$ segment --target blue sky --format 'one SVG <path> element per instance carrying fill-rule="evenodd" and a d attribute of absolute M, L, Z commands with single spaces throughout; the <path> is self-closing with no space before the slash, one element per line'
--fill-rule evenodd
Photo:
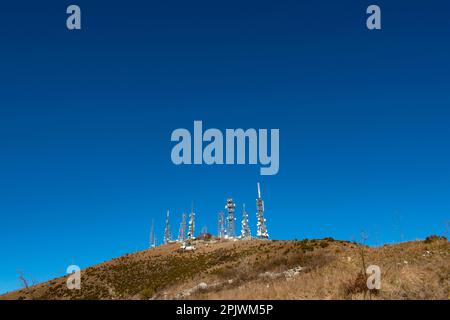
<path fill-rule="evenodd" d="M 365 230 L 372 245 L 422 238 L 431 234 L 444 234 L 450 211 L 450 42 L 449 1 L 267 1 L 128 1 L 123 3 L 100 1 L 74 1 L 82 8 L 82 31 L 69 32 L 65 27 L 67 1 L 39 1 L 2 4 L 0 19 L 0 293 L 18 288 L 17 270 L 39 281 L 62 275 L 71 262 L 84 267 L 147 247 L 151 219 L 155 220 L 158 236 L 162 240 L 165 211 L 171 209 L 173 235 L 177 231 L 181 213 L 195 203 L 198 230 L 205 225 L 216 234 L 216 216 L 230 196 L 240 205 L 246 203 L 255 233 L 256 182 L 261 180 L 271 238 L 282 239 L 331 237 L 352 240 Z M 261 178 L 258 166 L 174 166 L 170 159 L 170 133 L 177 128 L 192 129 L 194 120 L 202 120 L 205 128 L 280 128 L 280 174 Z M 365 8 L 374 2 L 382 8 L 382 31 L 367 31 Z"/>

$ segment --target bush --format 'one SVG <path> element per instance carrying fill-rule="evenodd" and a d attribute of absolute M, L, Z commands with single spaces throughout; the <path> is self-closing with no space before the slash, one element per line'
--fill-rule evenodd
<path fill-rule="evenodd" d="M 321 248 L 325 248 L 329 246 L 329 243 L 327 242 L 322 242 L 320 245 Z"/>
<path fill-rule="evenodd" d="M 431 235 L 427 237 L 424 242 L 427 243 L 431 243 L 437 241 L 443 240 L 447 240 L 447 238 L 443 236 Z"/>
<path fill-rule="evenodd" d="M 149 299 L 153 297 L 155 293 L 155 292 L 154 288 L 147 288 L 143 290 L 140 293 L 144 298 L 148 300 Z"/>
<path fill-rule="evenodd" d="M 355 294 L 362 293 L 368 290 L 366 282 L 366 279 L 363 273 L 358 273 L 358 275 L 354 278 L 344 283 L 343 287 L 344 295 L 348 297 L 350 297 Z"/>

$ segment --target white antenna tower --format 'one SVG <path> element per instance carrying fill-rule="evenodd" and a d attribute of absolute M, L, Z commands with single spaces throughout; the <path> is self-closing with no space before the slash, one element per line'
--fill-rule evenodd
<path fill-rule="evenodd" d="M 190 218 L 189 221 L 188 236 L 188 240 L 194 240 L 195 238 L 194 234 L 195 230 L 195 215 L 193 205 L 192 206 L 191 212 L 189 218 Z"/>
<path fill-rule="evenodd" d="M 170 213 L 168 209 L 167 211 L 166 222 L 164 236 L 164 243 L 166 244 L 170 242 L 171 242 L 170 222 Z"/>
<path fill-rule="evenodd" d="M 156 241 L 154 233 L 154 220 L 152 219 L 151 229 L 150 231 L 149 248 L 154 248 L 156 245 Z"/>
<path fill-rule="evenodd" d="M 236 220 L 234 216 L 235 209 L 235 205 L 233 199 L 231 198 L 229 198 L 225 207 L 228 211 L 227 224 L 227 237 L 230 238 L 234 238 L 235 236 L 235 220 Z"/>
<path fill-rule="evenodd" d="M 257 184 L 258 193 L 258 197 L 256 201 L 257 211 L 257 238 L 262 239 L 268 239 L 269 237 L 267 230 L 266 224 L 266 220 L 264 217 L 264 201 L 262 200 L 259 181 Z"/>
<path fill-rule="evenodd" d="M 182 216 L 182 220 L 180 224 L 179 234 L 178 237 L 178 241 L 180 242 L 184 242 L 186 239 L 186 213 L 183 213 Z"/>
<path fill-rule="evenodd" d="M 248 219 L 248 215 L 245 208 L 245 204 L 243 205 L 242 220 L 241 239 L 250 239 L 251 237 L 251 231 L 249 225 Z"/>
<path fill-rule="evenodd" d="M 225 220 L 224 213 L 225 212 L 221 211 L 218 216 L 218 236 L 220 239 L 224 239 L 226 234 L 225 225 Z"/>

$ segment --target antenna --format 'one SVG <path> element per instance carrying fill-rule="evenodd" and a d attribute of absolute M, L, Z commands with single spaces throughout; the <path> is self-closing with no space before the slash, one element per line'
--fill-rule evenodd
<path fill-rule="evenodd" d="M 258 181 L 257 186 L 258 194 L 258 198 L 261 198 L 260 184 Z"/>
<path fill-rule="evenodd" d="M 167 211 L 166 222 L 164 236 L 164 243 L 166 244 L 170 242 L 171 242 L 170 222 L 170 213 L 168 209 Z"/>
<path fill-rule="evenodd" d="M 230 238 L 234 238 L 235 236 L 235 220 L 236 220 L 234 216 L 235 209 L 235 205 L 233 200 L 234 199 L 230 198 L 228 200 L 227 198 L 227 203 L 225 207 L 228 211 L 227 223 L 227 237 Z"/>
<path fill-rule="evenodd" d="M 241 239 L 250 239 L 251 237 L 251 233 L 248 220 L 248 215 L 245 208 L 245 204 L 243 204 L 242 220 Z"/>
<path fill-rule="evenodd" d="M 188 240 L 194 240 L 195 238 L 194 234 L 195 232 L 195 216 L 193 202 L 192 203 L 192 207 L 191 212 L 189 218 L 190 218 L 189 221 L 188 236 Z"/>
<path fill-rule="evenodd" d="M 156 245 L 156 241 L 154 233 L 154 219 L 152 219 L 151 229 L 150 231 L 149 248 L 154 248 Z"/>
<path fill-rule="evenodd" d="M 179 234 L 178 237 L 178 241 L 183 243 L 186 239 L 186 213 L 183 213 L 182 216 L 182 220 L 180 224 Z"/>
<path fill-rule="evenodd" d="M 226 231 L 225 228 L 225 223 L 224 212 L 222 211 L 220 211 L 218 215 L 218 237 L 222 239 L 225 238 Z"/>
<path fill-rule="evenodd" d="M 266 220 L 264 217 L 264 202 L 261 197 L 260 186 L 259 182 L 257 183 L 258 193 L 258 197 L 256 201 L 257 213 L 257 237 L 260 239 L 268 239 L 269 237 L 267 230 L 266 223 L 265 225 Z"/>

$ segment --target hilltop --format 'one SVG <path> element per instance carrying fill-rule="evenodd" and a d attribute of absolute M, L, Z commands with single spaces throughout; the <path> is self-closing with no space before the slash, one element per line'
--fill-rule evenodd
<path fill-rule="evenodd" d="M 449 299 L 450 245 L 446 238 L 430 237 L 423 241 L 416 241 L 373 248 L 350 242 L 331 239 L 291 241 L 246 240 L 236 241 L 199 240 L 195 243 L 196 251 L 181 250 L 179 244 L 174 243 L 127 255 L 82 270 L 82 290 L 70 290 L 66 288 L 66 276 L 27 288 L 4 294 L 0 299 L 365 299 Z M 366 266 L 373 264 L 380 266 L 382 273 L 381 290 L 368 292 L 365 285 L 365 279 L 361 272 L 363 256 Z"/>

